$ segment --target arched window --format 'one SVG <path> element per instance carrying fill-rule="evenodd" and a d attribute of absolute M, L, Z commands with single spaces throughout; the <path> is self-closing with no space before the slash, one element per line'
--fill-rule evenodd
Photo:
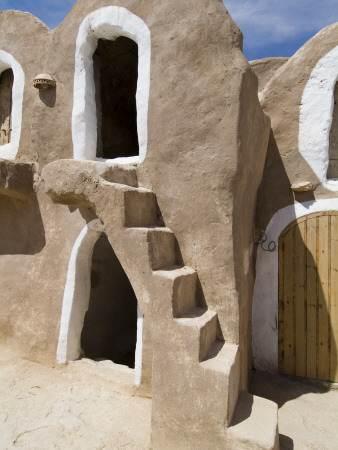
<path fill-rule="evenodd" d="M 96 156 L 105 159 L 114 159 L 120 157 L 139 156 L 139 150 L 137 128 L 136 93 L 138 69 L 138 46 L 134 41 L 122 36 L 114 40 L 99 39 L 97 48 L 93 56 L 97 119 L 97 147 Z"/>
<path fill-rule="evenodd" d="M 0 158 L 7 159 L 15 159 L 19 146 L 21 132 L 22 116 L 22 106 L 25 78 L 23 70 L 21 66 L 12 55 L 0 49 L 0 138 Z"/>
<path fill-rule="evenodd" d="M 95 11 L 88 15 L 81 24 L 76 43 L 74 86 L 74 98 L 72 118 L 72 130 L 74 159 L 86 159 L 93 160 L 100 158 L 122 162 L 140 162 L 145 158 L 147 147 L 147 123 L 150 77 L 150 31 L 143 21 L 123 7 L 109 6 Z M 108 95 L 101 90 L 111 89 Z M 102 65 L 106 67 L 105 75 L 101 69 Z"/>
<path fill-rule="evenodd" d="M 338 191 L 338 185 L 337 172 L 331 166 L 335 165 L 334 161 L 338 156 L 333 154 L 333 150 L 337 145 L 332 145 L 332 140 L 336 139 L 337 133 L 334 129 L 337 125 L 337 110 L 334 108 L 335 90 L 338 74 L 338 45 L 319 60 L 312 72 L 303 93 L 300 109 L 299 130 L 299 150 L 325 188 L 332 191 Z"/>

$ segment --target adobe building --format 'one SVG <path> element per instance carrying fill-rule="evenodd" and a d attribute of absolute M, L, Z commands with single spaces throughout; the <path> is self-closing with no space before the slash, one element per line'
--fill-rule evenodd
<path fill-rule="evenodd" d="M 252 343 L 255 368 L 335 381 L 337 354 L 334 337 L 337 329 L 335 286 L 335 172 L 337 109 L 332 108 L 337 74 L 337 25 L 326 28 L 289 60 L 252 65 L 260 79 L 260 103 L 258 97 L 258 79 L 242 52 L 242 34 L 220 0 L 154 1 L 118 0 L 79 0 L 62 23 L 52 31 L 31 14 L 14 11 L 0 12 L 0 103 L 1 107 L 0 186 L 1 231 L 0 246 L 0 344 L 43 364 L 65 363 L 80 358 L 107 359 L 135 370 L 135 395 L 152 396 L 151 448 L 278 449 L 277 404 L 248 393 Z M 318 346 L 330 348 L 330 363 L 323 375 L 321 365 L 298 372 L 298 352 L 303 352 L 309 326 L 302 330 L 303 347 L 291 347 L 298 339 L 289 329 L 298 329 L 298 297 L 289 298 L 284 306 L 281 292 L 291 292 L 306 271 L 306 282 L 318 295 L 302 306 L 308 313 L 315 303 L 322 312 L 308 319 L 317 331 L 316 346 L 307 345 L 308 360 Z M 313 238 L 316 243 L 326 239 L 325 264 L 319 249 L 315 256 L 316 267 L 303 255 L 302 273 L 289 264 L 288 246 L 311 255 L 297 233 L 307 232 L 313 221 L 325 231 Z M 318 81 L 327 72 L 323 103 Z M 324 265 L 328 287 L 319 288 Z M 321 143 L 322 165 L 318 164 L 316 141 Z M 269 251 L 265 253 L 259 243 L 266 236 Z M 315 352 L 314 361 L 320 361 L 324 354 Z M 291 266 L 296 278 L 289 284 Z"/>
<path fill-rule="evenodd" d="M 262 108 L 271 119 L 271 130 L 263 178 L 259 191 L 256 214 L 256 228 L 264 231 L 266 243 L 258 248 L 256 263 L 256 276 L 253 307 L 253 357 L 255 368 L 308 378 L 338 383 L 337 348 L 338 339 L 337 236 L 338 174 L 337 170 L 338 130 L 337 84 L 338 70 L 338 23 L 325 28 L 304 45 L 299 51 L 279 68 L 260 94 Z M 270 252 L 263 251 L 269 246 L 276 249 Z"/>

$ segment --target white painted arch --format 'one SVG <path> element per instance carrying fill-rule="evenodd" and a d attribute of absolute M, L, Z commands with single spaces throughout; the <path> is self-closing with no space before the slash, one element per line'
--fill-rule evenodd
<path fill-rule="evenodd" d="M 73 109 L 72 116 L 72 127 L 73 153 L 74 159 L 83 160 L 95 160 L 97 143 L 97 125 L 94 76 L 92 56 L 96 49 L 98 39 L 113 40 L 121 36 L 127 37 L 135 41 L 138 45 L 138 78 L 136 96 L 137 118 L 137 128 L 139 143 L 139 156 L 134 157 L 118 158 L 109 161 L 120 163 L 133 163 L 142 162 L 146 156 L 148 135 L 148 109 L 150 77 L 151 40 L 149 27 L 141 19 L 125 8 L 114 6 L 108 6 L 94 11 L 85 17 L 80 26 L 76 42 Z"/>
<path fill-rule="evenodd" d="M 334 90 L 338 75 L 338 45 L 319 60 L 319 61 L 313 70 L 303 92 L 300 109 L 299 128 L 299 151 L 310 166 L 324 187 L 331 191 L 338 191 L 338 179 L 327 179 L 327 171 L 329 163 L 329 138 L 332 120 L 334 105 Z"/>
<path fill-rule="evenodd" d="M 266 370 L 276 372 L 278 371 L 278 243 L 279 237 L 285 228 L 291 223 L 297 219 L 313 213 L 325 211 L 338 211 L 338 198 L 305 202 L 290 205 L 278 211 L 271 219 L 266 229 L 267 242 L 273 241 L 277 244 L 274 252 L 268 252 L 264 251 L 259 247 L 257 252 L 256 269 L 256 277 L 254 289 L 252 319 L 252 351 L 255 369 Z"/>
<path fill-rule="evenodd" d="M 81 232 L 76 240 L 72 250 L 69 262 L 64 293 L 59 336 L 57 350 L 57 359 L 58 363 L 63 364 L 79 358 L 81 349 L 80 343 L 85 314 L 89 306 L 90 292 L 91 287 L 90 278 L 92 255 L 94 246 L 103 231 L 102 225 L 100 219 L 95 219 L 86 225 Z M 137 317 L 137 338 L 135 356 L 135 385 L 139 386 L 141 381 L 142 363 L 142 341 L 143 315 L 140 307 L 138 304 Z"/>
<path fill-rule="evenodd" d="M 12 119 L 12 126 L 11 141 L 7 144 L 0 146 L 0 158 L 13 160 L 16 156 L 19 148 L 22 124 L 22 107 L 24 90 L 25 78 L 24 72 L 18 61 L 10 54 L 4 50 L 0 50 L 0 73 L 8 69 L 12 69 L 14 77 L 14 80 L 12 90 L 12 109 L 11 113 Z"/>

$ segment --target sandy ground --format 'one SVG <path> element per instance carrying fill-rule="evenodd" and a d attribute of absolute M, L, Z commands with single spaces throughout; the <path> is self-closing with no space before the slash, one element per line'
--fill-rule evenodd
<path fill-rule="evenodd" d="M 254 394 L 264 397 L 276 402 L 279 407 L 279 416 L 278 420 L 280 436 L 280 449 L 283 450 L 295 449 L 300 450 L 315 449 L 326 450 L 338 450 L 338 395 L 337 384 L 334 389 L 309 381 L 304 380 L 300 381 L 286 376 L 271 375 L 263 372 L 253 372 L 252 383 L 251 387 Z"/>
<path fill-rule="evenodd" d="M 107 361 L 97 363 L 86 359 L 53 368 L 41 365 L 2 351 L 0 355 L 0 450 L 16 448 L 30 450 L 59 449 L 91 449 L 134 449 L 141 450 L 149 449 L 150 431 L 151 399 L 134 396 L 133 385 L 133 371 L 122 366 L 117 366 Z M 296 381 L 288 377 L 274 376 L 264 373 L 254 372 L 252 382 L 252 393 L 277 402 L 279 407 L 280 450 L 291 449 L 330 449 L 338 450 L 338 390 L 331 390 L 313 383 Z"/>
<path fill-rule="evenodd" d="M 127 368 L 113 366 L 109 362 L 95 363 L 89 360 L 78 361 L 63 367 L 51 368 L 16 357 L 1 359 L 0 364 L 0 450 L 13 448 L 34 450 L 51 449 L 96 449 L 149 449 L 151 400 L 134 396 L 131 387 L 133 383 L 133 372 Z"/>

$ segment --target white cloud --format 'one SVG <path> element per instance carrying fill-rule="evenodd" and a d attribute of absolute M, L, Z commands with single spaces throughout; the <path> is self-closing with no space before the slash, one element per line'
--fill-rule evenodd
<path fill-rule="evenodd" d="M 267 43 L 280 43 L 305 33 L 315 34 L 320 29 L 338 20 L 338 0 L 231 0 L 223 0 L 233 18 L 241 28 L 248 47 L 258 47 Z"/>

